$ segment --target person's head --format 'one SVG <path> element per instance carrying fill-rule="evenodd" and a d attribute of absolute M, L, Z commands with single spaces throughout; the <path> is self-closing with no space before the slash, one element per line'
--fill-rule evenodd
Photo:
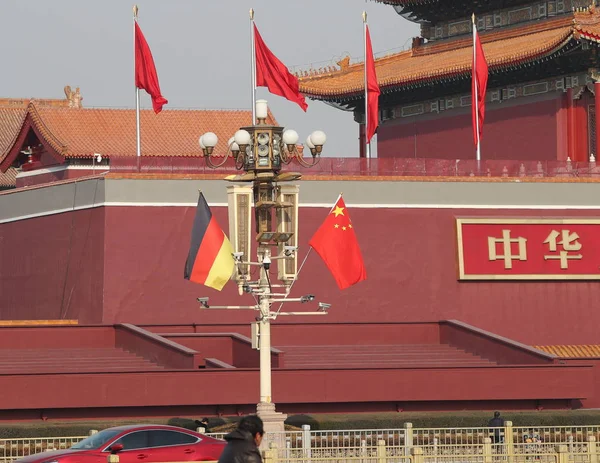
<path fill-rule="evenodd" d="M 209 418 L 205 417 L 201 419 L 201 423 L 206 424 L 208 424 L 208 419 Z"/>
<path fill-rule="evenodd" d="M 252 435 L 257 446 L 260 446 L 264 434 L 263 421 L 258 416 L 254 415 L 250 415 L 241 419 L 238 425 L 238 429 L 240 430 L 249 432 Z"/>
<path fill-rule="evenodd" d="M 500 417 L 500 413 L 499 411 L 495 411 L 494 414 L 494 418 L 498 418 Z"/>

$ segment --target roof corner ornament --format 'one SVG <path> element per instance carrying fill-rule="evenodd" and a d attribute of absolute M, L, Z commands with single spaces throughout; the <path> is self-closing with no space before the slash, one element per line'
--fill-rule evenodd
<path fill-rule="evenodd" d="M 600 73 L 597 68 L 593 68 L 589 69 L 589 75 L 591 79 L 594 83 L 600 83 Z"/>
<path fill-rule="evenodd" d="M 72 91 L 71 87 L 68 85 L 64 87 L 64 91 L 67 99 L 69 108 L 82 108 L 82 102 L 83 98 L 81 95 L 80 89 L 78 86 L 75 91 Z"/>
<path fill-rule="evenodd" d="M 348 55 L 346 56 L 336 63 L 340 68 L 341 71 L 345 71 L 348 70 L 350 61 L 350 56 Z"/>

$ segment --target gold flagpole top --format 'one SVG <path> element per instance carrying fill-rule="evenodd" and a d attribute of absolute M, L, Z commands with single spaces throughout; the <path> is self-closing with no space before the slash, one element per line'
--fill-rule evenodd
<path fill-rule="evenodd" d="M 473 12 L 472 17 L 472 23 L 475 24 L 475 15 Z"/>
<path fill-rule="evenodd" d="M 254 20 L 254 10 L 251 8 L 249 11 L 250 20 Z"/>
<path fill-rule="evenodd" d="M 133 15 L 136 20 L 138 16 L 138 6 L 136 5 L 134 5 L 132 9 L 133 11 Z"/>
<path fill-rule="evenodd" d="M 362 16 L 364 24 L 365 23 L 367 22 L 367 15 L 366 11 L 363 11 Z"/>

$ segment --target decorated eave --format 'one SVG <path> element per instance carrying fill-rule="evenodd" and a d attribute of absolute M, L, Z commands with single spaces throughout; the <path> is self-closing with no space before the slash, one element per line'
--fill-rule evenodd
<path fill-rule="evenodd" d="M 491 77 L 511 74 L 523 68 L 556 58 L 579 45 L 582 40 L 596 43 L 600 41 L 600 13 L 594 7 L 557 18 L 528 24 L 520 27 L 501 30 L 480 34 Z M 418 45 L 409 50 L 377 59 L 375 63 L 378 80 L 383 96 L 395 93 L 409 92 L 419 89 L 471 78 L 472 66 L 472 38 L 470 37 Z M 338 63 L 339 68 L 330 67 L 324 70 L 299 73 L 300 91 L 310 98 L 349 107 L 364 98 L 364 66 L 362 62 L 351 64 L 347 58 Z"/>
<path fill-rule="evenodd" d="M 411 21 L 419 23 L 434 23 L 440 21 L 446 21 L 458 18 L 464 18 L 469 17 L 473 12 L 477 15 L 488 13 L 497 10 L 514 6 L 525 5 L 532 2 L 529 0 L 370 0 L 375 2 L 390 5 L 395 9 L 398 14 Z"/>

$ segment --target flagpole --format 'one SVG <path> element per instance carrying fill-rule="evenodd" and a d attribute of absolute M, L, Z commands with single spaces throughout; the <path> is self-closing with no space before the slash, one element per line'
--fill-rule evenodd
<path fill-rule="evenodd" d="M 138 11 L 138 6 L 134 4 L 133 11 L 133 23 L 134 45 L 134 83 L 135 87 L 136 109 L 136 149 L 137 157 L 141 157 L 141 147 L 140 124 L 140 102 L 139 89 L 135 81 L 136 77 L 136 35 L 135 26 L 137 21 Z"/>
<path fill-rule="evenodd" d="M 371 156 L 370 147 L 370 143 L 368 139 L 368 123 L 369 119 L 368 110 L 368 89 L 367 66 L 367 14 L 364 10 L 362 14 L 363 20 L 363 30 L 364 52 L 364 75 L 365 97 L 365 157 L 369 160 Z"/>
<path fill-rule="evenodd" d="M 254 21 L 254 10 L 251 8 L 249 12 L 250 16 L 251 42 L 251 84 L 252 106 L 252 125 L 256 125 L 256 55 L 255 44 Z"/>
<path fill-rule="evenodd" d="M 476 123 L 476 133 L 477 141 L 476 158 L 478 162 L 478 167 L 481 159 L 480 133 L 479 124 L 479 93 L 478 84 L 476 76 L 477 63 L 476 60 L 477 55 L 476 51 L 477 29 L 475 21 L 475 16 L 473 12 L 472 16 L 473 32 L 473 64 L 472 77 L 474 82 L 475 96 L 475 100 L 471 103 L 475 105 Z"/>

